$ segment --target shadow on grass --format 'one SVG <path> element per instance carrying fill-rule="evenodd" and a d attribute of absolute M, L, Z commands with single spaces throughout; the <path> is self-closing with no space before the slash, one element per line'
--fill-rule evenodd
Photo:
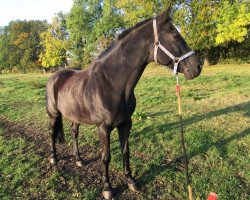
<path fill-rule="evenodd" d="M 145 185 L 153 182 L 157 176 L 158 176 L 163 172 L 167 170 L 172 170 L 170 171 L 176 172 L 180 171 L 184 173 L 185 168 L 184 167 L 184 158 L 185 157 L 181 156 L 173 160 L 169 161 L 165 159 L 160 163 L 155 163 L 149 164 L 149 170 L 145 171 L 141 176 L 137 178 L 138 184 L 143 187 Z M 204 145 L 202 146 L 197 150 L 190 152 L 189 157 L 189 159 L 198 155 L 200 155 L 204 154 L 212 147 L 216 147 L 219 151 L 223 158 L 224 156 L 225 158 L 225 153 L 227 150 L 226 145 L 232 141 L 237 140 L 238 140 L 247 136 L 250 135 L 250 128 L 247 128 L 240 133 L 227 138 L 219 141 L 217 142 L 213 142 L 207 143 L 204 148 Z M 247 189 L 247 185 L 246 180 L 239 176 L 236 177 L 241 181 L 241 185 Z"/>
<path fill-rule="evenodd" d="M 230 143 L 231 141 L 238 140 L 247 136 L 250 134 L 250 127 L 237 134 L 233 135 L 227 138 L 214 142 L 211 135 L 207 137 L 205 135 L 212 133 L 207 133 L 200 138 L 200 140 L 205 140 L 200 142 L 199 147 L 195 150 L 190 152 L 189 156 L 192 157 L 205 154 L 211 147 L 216 147 L 219 151 L 222 157 L 226 157 L 226 145 Z M 153 163 L 149 165 L 149 170 L 144 173 L 145 175 L 138 178 L 138 182 L 142 185 L 147 184 L 155 180 L 155 177 L 167 169 L 170 169 L 176 171 L 180 171 L 184 170 L 182 164 L 184 163 L 182 157 L 179 157 L 171 161 L 162 160 L 162 163 Z M 240 104 L 228 107 L 218 110 L 207 113 L 196 115 L 184 120 L 183 121 L 184 126 L 196 123 L 203 120 L 230 113 L 236 112 L 243 111 L 248 118 L 250 115 L 250 102 L 246 102 Z M 158 131 L 164 130 L 172 130 L 178 128 L 180 122 L 176 122 L 157 126 Z M 135 140 L 134 144 L 130 145 L 135 145 L 139 142 L 137 138 L 139 135 L 143 135 L 144 133 L 149 131 L 150 127 L 145 127 L 140 133 L 132 136 Z M 152 114 L 155 115 L 164 115 L 164 112 Z"/>
<path fill-rule="evenodd" d="M 186 126 L 205 120 L 222 115 L 231 113 L 236 112 L 243 111 L 246 116 L 249 117 L 250 117 L 250 101 L 248 102 L 242 103 L 240 104 L 228 107 L 218 110 L 212 111 L 208 113 L 201 114 L 192 116 L 192 117 L 183 120 L 184 127 L 185 126 Z M 170 131 L 179 128 L 179 122 L 177 118 L 177 121 L 172 123 L 170 123 L 162 124 L 154 128 L 155 130 L 155 128 L 159 131 L 162 132 L 162 130 L 166 130 Z M 138 134 L 134 134 L 130 136 L 136 139 L 140 135 L 142 135 L 148 132 L 150 132 L 151 128 L 150 126 L 147 126 L 141 130 Z M 158 112 L 156 113 L 152 113 L 151 116 L 163 116 L 168 112 Z M 139 142 L 140 141 L 136 141 L 135 143 Z"/>
<path fill-rule="evenodd" d="M 196 123 L 200 121 L 204 120 L 218 116 L 226 114 L 236 112 L 242 111 L 246 112 L 244 114 L 248 117 L 250 117 L 250 101 L 248 102 L 243 103 L 236 105 L 227 107 L 219 110 L 211 111 L 211 112 L 198 115 L 195 115 L 187 119 L 184 119 L 183 122 L 184 126 L 185 126 Z M 167 127 L 168 130 L 172 130 L 178 126 L 179 126 L 179 121 L 176 122 L 159 126 L 160 130 L 163 127 Z"/>

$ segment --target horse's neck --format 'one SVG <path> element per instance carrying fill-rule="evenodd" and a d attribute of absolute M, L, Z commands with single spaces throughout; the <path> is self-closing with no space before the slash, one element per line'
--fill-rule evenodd
<path fill-rule="evenodd" d="M 103 70 L 115 72 L 110 77 L 115 84 L 124 90 L 125 94 L 125 98 L 128 99 L 133 91 L 145 68 L 149 61 L 149 50 L 150 42 L 143 37 L 142 37 L 140 33 L 136 33 L 135 36 L 126 41 L 122 41 L 114 52 L 108 57 L 103 61 Z"/>
<path fill-rule="evenodd" d="M 133 37 L 127 38 L 122 39 L 114 48 L 111 52 L 93 62 L 90 68 L 90 71 L 104 74 L 105 79 L 109 81 L 118 88 L 120 88 L 121 92 L 125 93 L 125 98 L 129 98 L 149 61 L 149 47 L 152 41 L 149 41 L 151 36 L 149 35 L 152 33 L 145 34 L 145 30 L 141 29 L 139 31 L 133 34 Z"/>
<path fill-rule="evenodd" d="M 123 66 L 126 68 L 129 68 L 130 72 L 128 75 L 126 83 L 125 92 L 125 97 L 128 99 L 133 91 L 143 72 L 145 68 L 149 62 L 149 50 L 150 42 L 144 38 L 140 36 L 133 39 L 127 43 L 127 48 L 124 49 L 124 55 L 127 55 L 127 59 L 123 62 L 125 62 Z"/>

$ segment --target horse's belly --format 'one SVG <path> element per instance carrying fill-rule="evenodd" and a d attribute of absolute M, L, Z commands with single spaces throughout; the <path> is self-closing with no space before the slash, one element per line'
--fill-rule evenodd
<path fill-rule="evenodd" d="M 62 114 L 65 117 L 71 121 L 74 122 L 78 123 L 93 124 L 93 123 L 90 117 L 89 111 L 84 107 L 83 102 L 76 102 L 74 98 L 73 98 L 69 95 L 59 95 L 57 105 L 59 110 Z M 60 101 L 60 99 L 63 99 L 63 101 Z"/>

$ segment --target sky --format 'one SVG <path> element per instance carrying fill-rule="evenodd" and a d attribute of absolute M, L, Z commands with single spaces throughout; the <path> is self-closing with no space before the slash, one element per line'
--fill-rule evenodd
<path fill-rule="evenodd" d="M 49 22 L 51 22 L 54 15 L 60 11 L 67 12 L 69 12 L 72 6 L 73 2 L 73 0 L 0 0 L 0 26 L 7 26 L 10 21 L 19 19 L 20 20 L 45 20 L 45 19 Z"/>

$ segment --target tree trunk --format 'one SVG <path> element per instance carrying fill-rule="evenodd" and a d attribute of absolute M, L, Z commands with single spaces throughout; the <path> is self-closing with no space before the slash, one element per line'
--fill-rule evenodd
<path fill-rule="evenodd" d="M 43 68 L 43 74 L 46 74 L 46 70 L 47 69 Z"/>

